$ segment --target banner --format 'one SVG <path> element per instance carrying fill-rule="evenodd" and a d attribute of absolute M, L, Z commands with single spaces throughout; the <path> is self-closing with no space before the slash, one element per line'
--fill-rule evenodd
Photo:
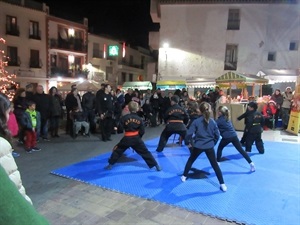
<path fill-rule="evenodd" d="M 296 135 L 298 135 L 300 127 L 300 112 L 296 111 L 291 111 L 288 125 L 286 132 L 287 131 Z"/>

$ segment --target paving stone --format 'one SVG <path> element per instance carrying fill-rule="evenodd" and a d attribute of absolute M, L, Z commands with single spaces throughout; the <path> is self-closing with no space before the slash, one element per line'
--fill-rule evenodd
<path fill-rule="evenodd" d="M 113 211 L 107 215 L 106 214 L 106 218 L 113 219 L 111 220 L 118 221 L 123 218 L 123 217 L 127 214 L 118 210 L 115 210 Z"/>

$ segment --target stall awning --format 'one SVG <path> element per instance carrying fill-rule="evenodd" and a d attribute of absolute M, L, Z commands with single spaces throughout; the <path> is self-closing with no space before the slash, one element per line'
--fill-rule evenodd
<path fill-rule="evenodd" d="M 202 78 L 196 78 L 192 79 L 186 79 L 186 82 L 187 88 L 208 88 L 213 87 L 217 84 L 216 83 L 214 79 Z"/>
<path fill-rule="evenodd" d="M 149 81 L 133 81 L 131 82 L 124 82 L 124 83 L 121 88 L 123 90 L 128 90 L 130 88 L 134 90 L 135 89 L 141 90 L 145 90 L 149 89 L 152 90 L 152 83 Z"/>
<path fill-rule="evenodd" d="M 267 70 L 259 71 L 259 73 L 260 75 L 269 80 L 269 84 L 278 83 L 293 82 L 297 82 L 298 72 L 297 70 L 287 69 L 265 69 Z"/>
<path fill-rule="evenodd" d="M 255 75 L 249 74 L 244 74 L 230 71 L 224 74 L 216 79 L 216 84 L 231 85 L 236 85 L 238 86 L 240 84 L 248 85 L 259 84 L 268 84 L 268 79 L 262 78 Z"/>
<path fill-rule="evenodd" d="M 157 81 L 156 87 L 161 89 L 162 90 L 174 90 L 179 89 L 186 88 L 186 81 L 184 80 L 164 80 L 160 81 Z"/>

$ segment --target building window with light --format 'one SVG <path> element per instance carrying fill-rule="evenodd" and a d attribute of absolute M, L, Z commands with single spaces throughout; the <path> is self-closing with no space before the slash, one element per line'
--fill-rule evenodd
<path fill-rule="evenodd" d="M 34 39 L 36 39 L 40 40 L 41 38 L 41 36 L 39 28 L 39 22 L 34 21 L 30 21 L 29 28 L 29 38 Z"/>
<path fill-rule="evenodd" d="M 7 48 L 8 65 L 9 66 L 20 66 L 20 64 L 18 54 L 18 49 L 17 47 L 9 46 Z"/>
<path fill-rule="evenodd" d="M 239 30 L 240 28 L 240 10 L 238 9 L 229 9 L 228 17 L 227 30 Z"/>
<path fill-rule="evenodd" d="M 275 63 L 276 59 L 276 52 L 269 52 L 268 55 L 268 61 L 274 61 Z"/>
<path fill-rule="evenodd" d="M 236 45 L 226 45 L 225 58 L 224 66 L 224 70 L 235 70 L 237 69 L 238 51 L 238 46 Z"/>
<path fill-rule="evenodd" d="M 16 17 L 7 15 L 6 18 L 6 34 L 10 35 L 19 36 L 19 28 L 17 24 L 17 19 Z"/>

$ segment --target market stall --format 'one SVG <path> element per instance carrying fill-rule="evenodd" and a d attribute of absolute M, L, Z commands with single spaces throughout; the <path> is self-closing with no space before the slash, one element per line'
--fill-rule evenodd
<path fill-rule="evenodd" d="M 159 87 L 162 91 L 167 90 L 176 90 L 178 89 L 183 90 L 181 89 L 186 88 L 186 81 L 184 80 L 164 80 L 160 81 L 157 81 L 156 88 L 158 89 Z"/>
<path fill-rule="evenodd" d="M 242 92 L 248 86 L 252 86 L 252 96 L 255 96 L 254 91 L 255 86 L 258 85 L 260 86 L 260 96 L 262 96 L 262 90 L 261 86 L 265 84 L 268 84 L 268 79 L 263 78 L 255 75 L 249 74 L 245 74 L 237 72 L 229 71 L 216 79 L 216 84 L 221 88 L 228 88 L 229 90 L 229 95 L 231 95 L 231 90 L 234 89 L 242 89 Z"/>
<path fill-rule="evenodd" d="M 125 91 L 126 91 L 130 88 L 134 90 L 137 89 L 141 91 L 149 89 L 152 90 L 153 86 L 152 88 L 152 83 L 149 81 L 133 81 L 129 82 L 124 82 L 122 86 L 120 88 Z"/>

